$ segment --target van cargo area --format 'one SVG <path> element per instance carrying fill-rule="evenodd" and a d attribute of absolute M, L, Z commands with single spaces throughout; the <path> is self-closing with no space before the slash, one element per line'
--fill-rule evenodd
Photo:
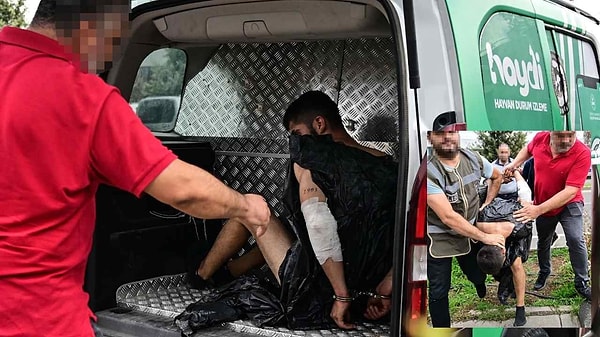
<path fill-rule="evenodd" d="M 154 278 L 137 282 L 128 283 L 120 287 L 116 293 L 118 308 L 97 312 L 98 322 L 105 336 L 152 336 L 181 337 L 181 332 L 173 323 L 173 319 L 184 310 L 186 306 L 198 300 L 210 290 L 199 291 L 188 287 L 184 274 L 179 274 Z M 258 327 L 250 321 L 238 320 L 202 330 L 193 334 L 193 336 L 227 336 L 254 335 L 280 337 L 305 336 L 390 336 L 389 325 L 367 323 L 359 324 L 357 329 L 352 331 L 344 331 L 340 329 L 299 331 L 300 330 L 290 330 L 283 327 Z"/>
<path fill-rule="evenodd" d="M 236 20 L 234 16 L 217 18 L 207 28 L 208 37 L 202 38 L 196 27 L 186 23 L 193 15 L 203 17 L 213 13 L 214 8 L 199 8 L 168 15 L 152 14 L 158 19 L 150 20 L 141 15 L 133 20 L 132 37 L 120 63 L 116 65 L 117 75 L 109 74 L 125 96 L 132 94 L 131 82 L 136 74 L 127 69 L 138 59 L 136 70 L 150 64 L 148 54 L 176 48 L 185 51 L 186 65 L 181 101 L 173 131 L 157 130 L 156 135 L 182 159 L 209 170 L 239 192 L 259 193 L 265 197 L 277 216 L 283 213 L 282 199 L 289 167 L 288 135 L 282 124 L 283 111 L 296 97 L 308 90 L 322 90 L 338 103 L 346 129 L 361 143 L 398 157 L 399 141 L 397 66 L 396 53 L 389 26 L 382 12 L 368 5 L 339 2 L 313 2 L 313 6 L 328 10 L 319 14 L 322 20 L 337 20 L 344 13 L 357 20 L 327 27 L 322 21 L 319 29 L 337 28 L 326 33 L 314 35 L 304 30 L 289 32 L 279 37 L 248 37 L 242 33 L 228 30 L 227 20 Z M 189 288 L 185 273 L 187 250 L 196 241 L 213 242 L 221 225 L 221 220 L 194 219 L 146 196 L 139 200 L 115 189 L 104 187 L 98 192 L 97 229 L 94 249 L 90 259 L 86 286 L 91 295 L 90 303 L 98 318 L 98 325 L 106 336 L 180 336 L 181 332 L 174 323 L 174 318 L 211 289 L 199 290 Z M 227 336 L 250 335 L 277 336 L 390 336 L 390 324 L 359 323 L 357 330 L 346 331 L 339 329 L 311 331 L 294 331 L 279 327 L 258 327 L 249 321 L 235 321 L 196 332 L 194 336 Z M 148 127 L 169 125 L 169 121 L 146 114 L 141 100 L 136 113 L 151 122 Z M 263 8 L 265 2 L 221 8 L 226 12 Z M 305 11 L 306 3 L 287 2 Z M 154 54 L 154 60 L 168 57 Z M 182 9 L 199 5 L 186 4 Z M 268 6 L 284 6 L 271 2 Z M 294 22 L 294 14 L 288 18 Z"/>

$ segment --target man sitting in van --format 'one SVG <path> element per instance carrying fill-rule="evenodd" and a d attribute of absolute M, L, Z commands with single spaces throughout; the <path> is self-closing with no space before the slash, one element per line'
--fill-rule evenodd
<path fill-rule="evenodd" d="M 338 327 L 345 329 L 356 328 L 350 317 L 350 311 L 375 321 L 389 314 L 392 289 L 392 256 L 397 170 L 397 163 L 380 151 L 360 145 L 344 129 L 337 105 L 323 92 L 311 91 L 302 95 L 289 106 L 283 118 L 284 127 L 290 132 L 290 152 L 292 164 L 285 202 L 290 219 L 282 221 L 272 216 L 266 233 L 256 239 L 260 252 L 252 251 L 233 262 L 228 263 L 229 271 L 236 276 L 261 263 L 264 258 L 281 287 L 280 301 L 289 327 L 311 329 L 330 327 L 332 318 Z M 243 247 L 250 234 L 239 221 L 228 219 L 210 251 L 195 272 L 202 280 L 209 280 L 238 251 Z"/>

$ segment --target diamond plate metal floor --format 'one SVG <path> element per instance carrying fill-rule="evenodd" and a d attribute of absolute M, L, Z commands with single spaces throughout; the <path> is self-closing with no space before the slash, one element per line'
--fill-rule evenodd
<path fill-rule="evenodd" d="M 180 332 L 173 322 L 173 318 L 183 311 L 190 304 L 195 302 L 204 294 L 211 291 L 191 289 L 186 285 L 185 274 L 179 274 L 160 277 L 126 284 L 118 288 L 116 296 L 118 308 L 97 313 L 99 326 L 110 337 L 147 336 L 174 337 L 181 337 Z M 390 336 L 389 326 L 366 323 L 359 324 L 357 329 L 350 331 L 338 329 L 324 330 L 291 330 L 279 327 L 258 327 L 249 321 L 239 320 L 197 332 L 193 336 L 220 337 L 232 337 L 253 335 L 275 337 L 314 337 L 325 336 L 330 337 L 337 336 L 341 337 L 368 336 Z"/>

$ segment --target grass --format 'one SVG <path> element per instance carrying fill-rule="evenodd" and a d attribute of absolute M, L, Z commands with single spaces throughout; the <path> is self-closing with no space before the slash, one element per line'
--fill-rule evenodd
<path fill-rule="evenodd" d="M 527 278 L 526 287 L 525 304 L 526 308 L 537 307 L 551 307 L 570 306 L 573 314 L 577 314 L 580 305 L 584 300 L 575 290 L 573 282 L 574 276 L 569 259 L 568 248 L 553 248 L 552 253 L 552 263 L 553 271 L 548 280 L 546 287 L 540 291 L 533 291 L 532 288 L 538 274 L 537 255 L 535 251 L 530 252 L 529 260 L 524 263 Z M 472 283 L 465 277 L 454 258 L 452 269 L 452 286 L 449 294 L 450 312 L 453 322 L 472 320 L 502 321 L 514 318 L 514 311 L 515 299 L 509 299 L 507 306 L 500 304 L 497 298 L 497 282 L 489 275 L 487 281 L 487 296 L 483 299 L 479 298 Z"/>

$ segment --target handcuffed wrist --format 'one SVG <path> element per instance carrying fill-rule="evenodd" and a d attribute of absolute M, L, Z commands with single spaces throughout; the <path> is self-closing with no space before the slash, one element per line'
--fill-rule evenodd
<path fill-rule="evenodd" d="M 335 301 L 344 302 L 352 302 L 354 299 L 354 297 L 350 296 L 339 296 L 335 294 L 334 293 L 333 298 Z"/>
<path fill-rule="evenodd" d="M 371 297 L 375 298 L 376 299 L 391 299 L 391 296 L 387 295 L 384 295 L 376 293 L 374 295 L 373 293 Z"/>

